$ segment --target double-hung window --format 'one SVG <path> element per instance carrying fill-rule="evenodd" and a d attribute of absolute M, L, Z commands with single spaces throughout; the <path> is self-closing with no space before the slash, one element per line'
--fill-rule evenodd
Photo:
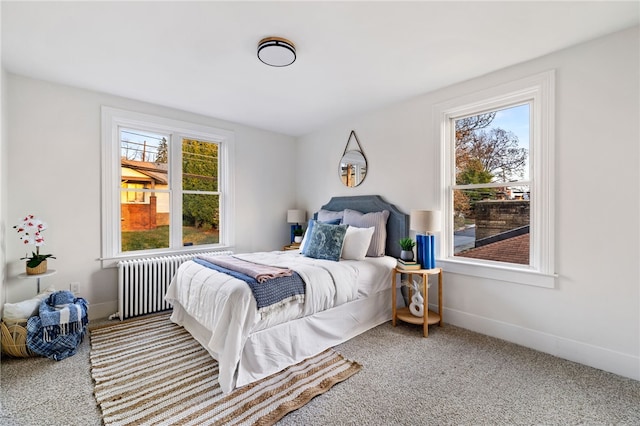
<path fill-rule="evenodd" d="M 102 200 L 103 204 L 102 227 L 102 257 L 108 261 L 126 257 L 224 247 L 232 245 L 232 198 L 230 176 L 233 148 L 233 133 L 226 130 L 106 107 L 102 108 L 102 156 Z"/>
<path fill-rule="evenodd" d="M 445 270 L 482 277 L 547 287 L 554 287 L 553 192 L 553 156 L 554 72 L 548 72 L 437 105 L 434 114 L 442 149 L 442 221 L 443 225 L 439 254 Z"/>

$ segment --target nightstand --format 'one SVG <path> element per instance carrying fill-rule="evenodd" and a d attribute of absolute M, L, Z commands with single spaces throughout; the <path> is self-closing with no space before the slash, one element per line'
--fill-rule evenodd
<path fill-rule="evenodd" d="M 392 273 L 392 325 L 396 327 L 396 320 L 400 320 L 409 323 L 423 325 L 423 336 L 428 337 L 428 325 L 435 324 L 442 325 L 442 269 L 440 268 L 413 270 L 405 270 L 395 267 Z M 408 274 L 409 283 L 413 281 L 412 275 L 422 275 L 422 293 L 424 301 L 423 317 L 414 316 L 410 311 L 408 307 L 398 309 L 396 306 L 396 292 L 397 274 Z M 438 313 L 428 310 L 428 279 L 430 275 L 438 275 Z M 409 287 L 409 300 L 411 300 L 411 287 Z"/>
<path fill-rule="evenodd" d="M 296 250 L 300 249 L 300 243 L 292 243 L 288 245 L 285 245 L 282 250 L 284 251 L 291 250 Z"/>

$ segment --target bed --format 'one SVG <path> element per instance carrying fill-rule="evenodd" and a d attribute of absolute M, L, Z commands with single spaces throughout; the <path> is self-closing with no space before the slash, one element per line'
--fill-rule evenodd
<path fill-rule="evenodd" d="M 260 312 L 254 294 L 242 280 L 206 266 L 197 259 L 183 263 L 172 280 L 165 297 L 173 306 L 172 321 L 184 327 L 219 363 L 218 382 L 225 393 L 263 378 L 354 337 L 391 319 L 389 288 L 391 284 L 391 274 L 400 250 L 398 240 L 409 235 L 408 216 L 379 196 L 334 197 L 315 214 L 313 218 L 346 212 L 379 218 L 378 213 L 388 211 L 384 241 L 381 256 L 335 261 L 307 256 L 296 250 L 240 254 L 232 256 L 238 259 L 276 267 L 289 268 L 305 280 L 306 292 L 303 303 L 294 299 L 276 309 Z M 332 223 L 318 220 L 315 227 L 324 227 L 323 223 Z M 327 283 L 328 279 L 334 280 L 333 287 Z M 374 246 L 372 242 L 367 255 Z"/>

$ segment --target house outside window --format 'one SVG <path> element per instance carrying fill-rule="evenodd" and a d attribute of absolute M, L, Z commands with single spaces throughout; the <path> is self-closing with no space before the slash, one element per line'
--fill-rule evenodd
<path fill-rule="evenodd" d="M 443 227 L 438 255 L 446 271 L 545 287 L 554 287 L 553 236 L 553 104 L 554 72 L 548 72 L 437 105 L 435 111 L 438 134 L 442 149 L 442 219 Z"/>
<path fill-rule="evenodd" d="M 137 191 L 127 191 L 122 194 L 123 199 L 120 201 L 123 203 L 145 203 L 145 196 L 144 192 Z M 126 189 L 144 189 L 145 184 L 132 182 L 123 178 L 122 187 Z"/>
<path fill-rule="evenodd" d="M 125 257 L 226 247 L 231 245 L 232 198 L 229 172 L 233 154 L 233 133 L 219 129 L 116 109 L 103 107 L 103 204 L 106 208 L 103 217 L 103 259 L 114 260 Z"/>

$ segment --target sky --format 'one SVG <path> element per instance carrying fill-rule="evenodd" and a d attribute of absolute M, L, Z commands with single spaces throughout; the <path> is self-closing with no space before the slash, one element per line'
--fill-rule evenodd
<path fill-rule="evenodd" d="M 158 145 L 163 136 L 158 134 L 142 131 L 121 129 L 121 145 L 127 145 L 132 149 L 139 148 L 141 150 L 142 146 L 137 144 L 147 143 L 147 153 L 151 154 L 151 156 L 144 159 L 148 161 L 154 161 Z M 126 144 L 122 141 L 129 141 L 133 144 Z M 136 158 L 136 160 L 140 160 L 140 158 Z M 167 138 L 166 134 L 164 137 Z"/>
<path fill-rule="evenodd" d="M 513 132 L 518 138 L 520 147 L 527 149 L 529 151 L 530 146 L 529 145 L 529 104 L 526 104 L 498 111 L 490 127 L 499 127 L 505 130 Z M 524 180 L 529 178 L 529 161 L 527 156 L 527 169 L 525 172 Z"/>
<path fill-rule="evenodd" d="M 526 104 L 515 107 L 498 111 L 495 118 L 492 123 L 492 127 L 499 127 L 512 132 L 518 137 L 520 146 L 529 150 L 529 104 Z"/>

